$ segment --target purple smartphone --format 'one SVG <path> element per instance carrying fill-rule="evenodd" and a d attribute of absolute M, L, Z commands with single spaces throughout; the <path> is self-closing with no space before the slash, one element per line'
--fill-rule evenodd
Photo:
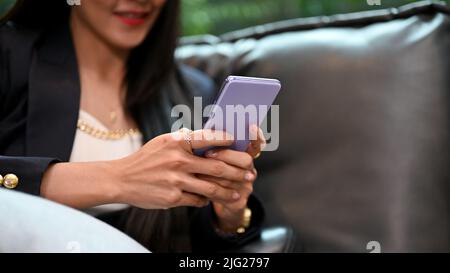
<path fill-rule="evenodd" d="M 234 136 L 235 141 L 229 149 L 244 151 L 248 148 L 250 142 L 249 125 L 254 124 L 261 125 L 281 88 L 281 84 L 278 80 L 274 79 L 234 76 L 229 76 L 224 82 L 220 92 L 210 112 L 209 117 L 203 128 L 224 131 Z M 194 150 L 194 154 L 202 156 L 207 151 L 216 148 L 224 148 L 222 147 L 211 147 L 207 148 Z"/>

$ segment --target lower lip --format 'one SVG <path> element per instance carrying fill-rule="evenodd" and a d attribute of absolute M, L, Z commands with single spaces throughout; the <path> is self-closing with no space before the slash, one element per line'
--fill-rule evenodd
<path fill-rule="evenodd" d="M 147 16 L 144 18 L 131 18 L 123 16 L 117 15 L 116 15 L 122 22 L 123 23 L 130 26 L 136 26 L 144 24 L 146 22 L 146 18 Z"/>

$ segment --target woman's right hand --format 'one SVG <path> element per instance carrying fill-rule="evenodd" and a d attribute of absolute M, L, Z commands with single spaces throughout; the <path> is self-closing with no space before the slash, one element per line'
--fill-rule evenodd
<path fill-rule="evenodd" d="M 208 175 L 234 181 L 241 181 L 245 178 L 248 171 L 216 160 L 199 157 L 192 154 L 192 150 L 212 146 L 229 146 L 233 142 L 231 136 L 219 131 L 198 130 L 190 133 L 183 131 L 161 135 L 151 140 L 135 153 L 122 159 L 111 161 L 111 169 L 115 171 L 113 178 L 120 191 L 116 202 L 125 203 L 142 208 L 151 209 L 163 209 L 181 206 L 195 206 L 199 207 L 207 205 L 209 200 L 231 201 L 240 199 L 239 193 L 233 189 L 225 188 L 216 183 L 211 182 L 198 178 L 196 174 Z M 190 134 L 192 140 L 188 142 L 183 134 Z"/>

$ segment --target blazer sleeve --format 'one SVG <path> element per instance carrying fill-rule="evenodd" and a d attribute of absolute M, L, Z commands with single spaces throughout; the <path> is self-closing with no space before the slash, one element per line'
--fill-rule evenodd
<path fill-rule="evenodd" d="M 5 90 L 6 86 L 6 81 L 5 83 L 6 75 L 6 71 L 7 71 L 5 58 L 6 58 L 5 54 L 6 55 L 4 47 L 4 40 L 5 40 L 3 32 L 4 32 L 4 27 L 0 27 L 0 107 L 3 107 L 3 94 Z"/>
<path fill-rule="evenodd" d="M 26 193 L 34 195 L 40 195 L 41 180 L 45 171 L 46 171 L 50 164 L 58 162 L 58 160 L 53 158 L 27 157 L 17 157 L 1 156 L 0 154 L 0 175 L 4 176 L 8 174 L 12 174 L 16 175 L 19 179 L 19 183 L 14 190 L 20 191 Z"/>
<path fill-rule="evenodd" d="M 8 174 L 15 174 L 19 179 L 19 183 L 15 189 L 13 190 L 35 195 L 40 195 L 40 189 L 42 177 L 44 173 L 50 164 L 58 162 L 58 160 L 53 158 L 35 157 L 5 156 L 5 152 L 0 147 L 0 175 L 5 176 Z M 11 42 L 14 37 L 7 34 L 11 32 L 7 26 L 1 26 L 0 29 L 0 125 L 6 114 L 2 109 L 5 109 L 3 104 L 6 100 L 5 97 L 10 85 L 8 72 L 9 70 L 8 62 L 9 64 L 8 51 L 5 43 Z M 0 127 L 0 135 L 2 129 Z"/>

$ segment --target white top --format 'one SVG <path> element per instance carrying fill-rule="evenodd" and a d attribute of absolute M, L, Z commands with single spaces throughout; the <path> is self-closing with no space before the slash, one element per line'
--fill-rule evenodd
<path fill-rule="evenodd" d="M 142 135 L 138 134 L 130 135 L 118 140 L 106 140 L 97 138 L 84 132 L 79 129 L 77 129 L 70 159 L 70 162 L 79 162 L 102 161 L 118 159 L 125 157 L 135 152 L 142 147 L 143 143 Z M 103 213 L 124 209 L 129 206 L 125 204 L 107 204 L 84 210 L 95 217 Z M 109 129 L 94 117 L 88 113 L 80 109 L 79 118 L 94 127 L 100 130 L 109 131 Z"/>

